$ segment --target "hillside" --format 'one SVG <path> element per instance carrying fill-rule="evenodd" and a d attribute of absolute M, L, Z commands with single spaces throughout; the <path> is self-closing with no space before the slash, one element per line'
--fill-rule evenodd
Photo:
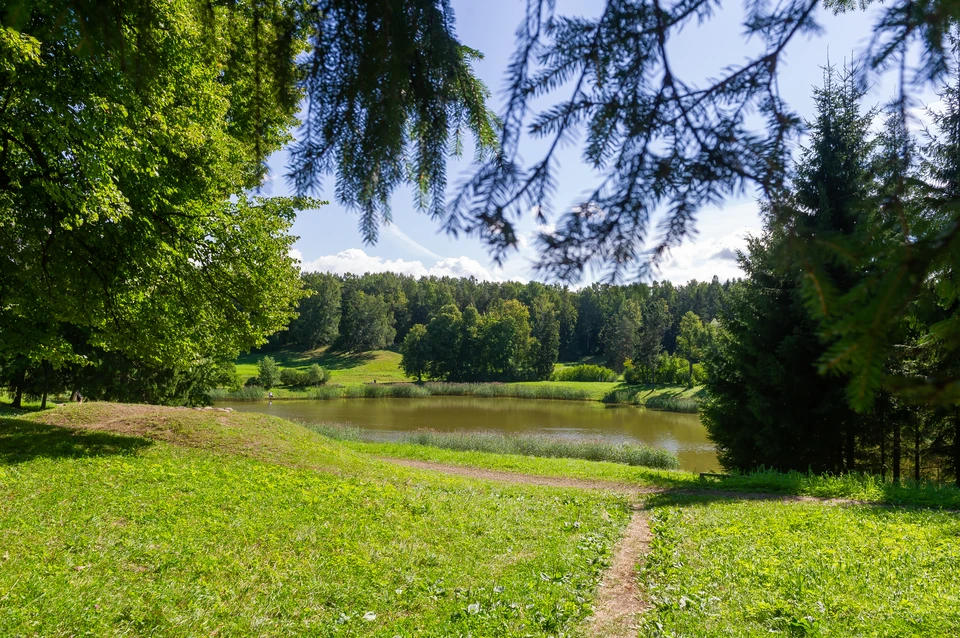
<path fill-rule="evenodd" d="M 334 442 L 292 423 L 258 414 L 95 403 L 0 419 L 0 635 L 254 635 L 435 636 L 660 635 L 763 636 L 771 634 L 844 636 L 873 634 L 882 626 L 886 635 L 956 635 L 960 630 L 960 518 L 955 512 L 879 507 L 861 499 L 958 505 L 957 490 L 885 490 L 855 479 L 757 475 L 723 485 L 697 479 L 695 475 L 590 462 L 454 452 L 414 446 Z M 421 458 L 419 467 L 400 466 L 381 457 Z M 821 500 L 792 493 L 861 500 Z M 615 553 L 615 542 L 626 529 L 628 538 Z M 765 486 L 787 495 L 757 494 Z"/>

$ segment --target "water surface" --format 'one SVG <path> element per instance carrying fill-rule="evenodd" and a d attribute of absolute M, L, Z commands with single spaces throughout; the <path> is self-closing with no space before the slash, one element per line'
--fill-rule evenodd
<path fill-rule="evenodd" d="M 265 402 L 218 402 L 218 406 L 231 407 L 238 411 L 254 411 L 309 423 L 348 423 L 363 430 L 365 438 L 376 440 L 398 440 L 404 433 L 420 429 L 444 431 L 488 431 L 506 434 L 537 434 L 572 438 L 599 439 L 616 442 L 642 443 L 667 449 L 677 455 L 683 469 L 694 471 L 717 470 L 719 466 L 713 447 L 697 415 L 656 411 L 630 406 L 607 406 L 598 402 L 462 397 L 431 397 L 419 399 L 386 398 L 382 399 L 296 400 Z"/>

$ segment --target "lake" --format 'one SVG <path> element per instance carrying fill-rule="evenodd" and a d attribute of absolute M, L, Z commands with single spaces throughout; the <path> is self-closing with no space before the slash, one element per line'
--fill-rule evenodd
<path fill-rule="evenodd" d="M 365 437 L 374 440 L 397 440 L 406 432 L 422 429 L 445 431 L 486 431 L 507 434 L 537 434 L 562 437 L 605 440 L 614 442 L 641 443 L 666 449 L 676 454 L 683 469 L 700 472 L 720 469 L 714 450 L 697 415 L 656 411 L 630 406 L 608 406 L 598 402 L 460 397 L 431 397 L 420 399 L 348 399 L 324 401 L 310 400 L 286 400 L 269 402 L 218 402 L 217 407 L 231 407 L 235 410 L 261 412 L 306 423 L 348 423 L 363 430 Z"/>

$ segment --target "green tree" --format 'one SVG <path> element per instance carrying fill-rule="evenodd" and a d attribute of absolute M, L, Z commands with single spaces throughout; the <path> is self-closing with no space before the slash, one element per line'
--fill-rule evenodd
<path fill-rule="evenodd" d="M 442 307 L 437 315 L 427 324 L 427 338 L 430 356 L 429 376 L 440 379 L 449 380 L 462 380 L 463 369 L 460 364 L 462 329 L 462 315 L 458 308 L 451 303 Z"/>
<path fill-rule="evenodd" d="M 327 273 L 304 273 L 300 276 L 304 286 L 310 295 L 300 300 L 298 308 L 299 316 L 290 323 L 290 336 L 292 341 L 308 349 L 313 349 L 320 346 L 332 344 L 339 337 L 339 326 L 341 318 L 341 284 L 335 276 Z"/>
<path fill-rule="evenodd" d="M 316 386 L 325 384 L 329 378 L 329 373 L 318 364 L 314 363 L 308 368 L 307 373 L 308 377 L 307 378 L 309 385 Z"/>
<path fill-rule="evenodd" d="M 400 348 L 402 356 L 400 365 L 406 375 L 417 378 L 418 382 L 422 381 L 423 375 L 427 370 L 430 362 L 430 350 L 426 327 L 422 324 L 416 324 L 410 328 Z"/>
<path fill-rule="evenodd" d="M 258 374 L 259 384 L 266 389 L 269 390 L 276 386 L 280 381 L 280 370 L 278 365 L 272 357 L 267 356 L 260 359 L 258 363 Z"/>
<path fill-rule="evenodd" d="M 689 367 L 688 386 L 693 387 L 693 365 L 701 361 L 708 342 L 708 331 L 704 326 L 700 318 L 690 310 L 680 320 L 680 328 L 677 338 L 677 352 L 689 361 Z"/>
<path fill-rule="evenodd" d="M 609 367 L 618 372 L 623 372 L 625 361 L 633 358 L 636 354 L 643 318 L 640 304 L 634 300 L 628 299 L 622 304 L 617 312 L 608 319 L 603 329 L 603 339 L 605 346 L 605 353 Z"/>
<path fill-rule="evenodd" d="M 716 354 L 708 359 L 707 401 L 702 407 L 702 419 L 718 449 L 721 461 L 727 468 L 752 469 L 761 465 L 782 470 L 842 471 L 854 469 L 855 437 L 861 420 L 848 406 L 841 383 L 818 374 L 817 363 L 826 349 L 816 320 L 809 314 L 802 284 L 803 271 L 789 257 L 792 238 L 802 233 L 813 237 L 848 238 L 865 219 L 870 187 L 871 140 L 869 129 L 874 113 L 860 111 L 861 93 L 851 72 L 839 75 L 832 68 L 826 70 L 824 86 L 816 91 L 817 117 L 811 124 L 810 144 L 802 152 L 794 189 L 766 206 L 766 228 L 762 237 L 750 239 L 739 263 L 748 276 L 730 296 Z M 804 215 L 788 216 L 794 225 L 781 225 L 781 207 L 803 211 Z M 836 269 L 835 277 L 853 283 L 858 273 Z"/>
<path fill-rule="evenodd" d="M 492 304 L 488 312 L 481 317 L 479 328 L 480 350 L 482 358 L 479 364 L 484 380 L 512 381 L 525 378 L 529 370 L 532 341 L 528 309 L 516 299 L 505 300 L 499 300 Z"/>
<path fill-rule="evenodd" d="M 554 304 L 544 295 L 535 298 L 530 308 L 530 315 L 531 333 L 533 340 L 530 365 L 535 379 L 549 379 L 558 357 L 560 344 L 560 324 Z"/>
<path fill-rule="evenodd" d="M 667 302 L 663 299 L 651 297 L 645 305 L 643 311 L 644 320 L 640 328 L 636 346 L 636 362 L 648 372 L 650 384 L 656 385 L 657 362 L 663 349 L 664 337 L 672 321 Z"/>
<path fill-rule="evenodd" d="M 396 333 L 394 326 L 394 319 L 388 303 L 378 296 L 369 295 L 361 291 L 355 291 L 347 297 L 342 320 L 341 343 L 345 349 L 356 352 L 380 349 L 393 343 Z"/>

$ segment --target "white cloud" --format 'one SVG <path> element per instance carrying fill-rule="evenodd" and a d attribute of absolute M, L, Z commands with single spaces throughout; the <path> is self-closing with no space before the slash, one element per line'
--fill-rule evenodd
<path fill-rule="evenodd" d="M 499 281 L 499 277 L 494 276 L 488 269 L 475 260 L 465 256 L 439 259 L 436 263 L 429 267 L 419 260 L 387 259 L 378 256 L 368 255 L 361 249 L 352 248 L 333 255 L 328 255 L 300 264 L 303 271 L 320 271 L 341 274 L 353 273 L 362 274 L 369 272 L 393 272 L 417 277 L 428 276 L 473 277 L 484 280 Z M 296 253 L 299 259 L 299 251 L 290 251 Z"/>
<path fill-rule="evenodd" d="M 685 283 L 690 280 L 710 281 L 715 274 L 722 281 L 745 276 L 736 262 L 736 251 L 746 248 L 746 235 L 759 233 L 759 228 L 751 227 L 742 227 L 736 231 L 718 237 L 688 240 L 678 247 L 673 249 L 661 268 L 658 279 L 667 279 L 675 283 Z"/>

